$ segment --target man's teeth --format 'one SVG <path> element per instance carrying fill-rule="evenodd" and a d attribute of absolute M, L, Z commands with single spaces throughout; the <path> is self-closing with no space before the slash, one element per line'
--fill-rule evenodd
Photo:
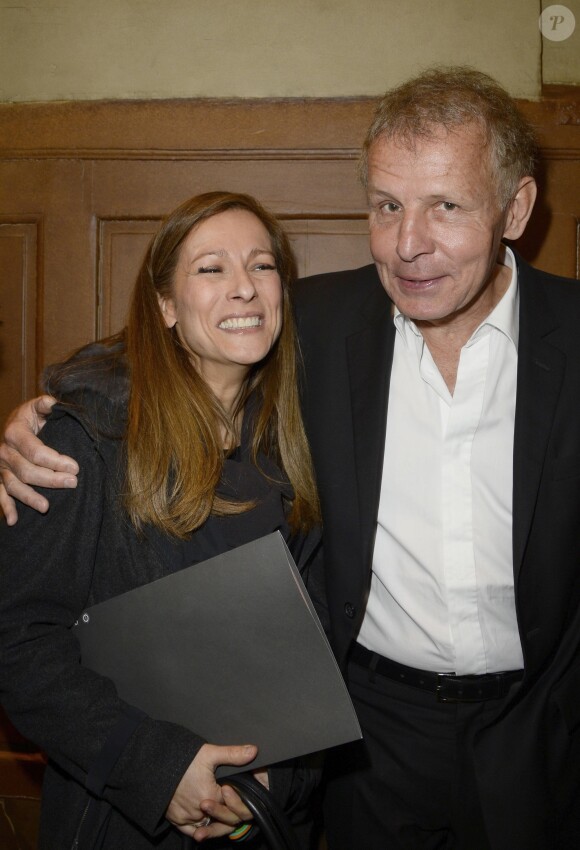
<path fill-rule="evenodd" d="M 251 316 L 253 317 L 240 318 L 233 318 L 227 319 L 221 322 L 218 327 L 221 329 L 241 329 L 261 326 L 261 319 L 257 316 Z"/>

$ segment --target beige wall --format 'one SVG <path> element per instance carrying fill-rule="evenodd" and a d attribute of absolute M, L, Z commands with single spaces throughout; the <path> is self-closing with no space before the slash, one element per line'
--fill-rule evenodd
<path fill-rule="evenodd" d="M 576 25 L 572 34 L 563 40 L 553 40 L 549 37 L 543 37 L 542 42 L 542 57 L 543 77 L 545 83 L 580 85 L 580 0 L 565 0 L 565 4 L 555 4 L 550 0 L 542 0 L 542 9 L 546 11 L 547 34 L 557 37 L 560 32 L 567 33 L 570 23 L 570 13 L 574 16 Z M 563 10 L 553 10 L 554 5 L 564 6 Z"/>
<path fill-rule="evenodd" d="M 0 101 L 20 101 L 133 98 L 356 96 L 376 94 L 428 64 L 467 62 L 493 74 L 516 96 L 538 97 L 542 80 L 542 51 L 545 59 L 544 82 L 580 82 L 580 0 L 566 0 L 576 11 L 578 29 L 566 42 L 547 42 L 542 37 L 537 24 L 542 0 L 313 0 L 37 0 L 0 0 Z"/>

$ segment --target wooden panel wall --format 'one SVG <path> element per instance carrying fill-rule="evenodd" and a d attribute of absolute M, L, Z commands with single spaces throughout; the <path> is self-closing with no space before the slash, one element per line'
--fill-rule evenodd
<path fill-rule="evenodd" d="M 129 292 L 148 241 L 163 214 L 194 193 L 219 187 L 254 194 L 284 220 L 296 248 L 302 274 L 362 265 L 370 260 L 367 244 L 365 198 L 355 179 L 355 164 L 362 139 L 376 104 L 374 99 L 345 100 L 114 102 L 0 105 L 0 421 L 22 399 L 34 393 L 41 367 L 92 339 L 122 327 Z M 538 103 L 523 102 L 520 106 L 538 130 L 543 157 L 539 179 L 542 196 L 520 247 L 526 258 L 549 271 L 580 278 L 580 105 L 575 92 L 556 91 Z M 0 795 L 37 796 L 38 757 L 5 723 L 0 745 Z"/>
<path fill-rule="evenodd" d="M 358 149 L 377 101 L 373 99 L 348 100 L 109 102 L 0 105 L 0 420 L 22 398 L 34 391 L 40 369 L 75 347 L 121 326 L 134 276 L 148 240 L 164 213 L 192 194 L 216 187 L 253 192 L 285 221 L 293 240 L 302 274 L 356 266 L 368 261 L 364 196 L 354 177 Z M 521 248 L 526 258 L 549 270 L 570 276 L 579 276 L 580 103 L 570 92 L 535 103 L 520 104 L 538 130 L 544 156 L 539 177 L 542 195 Z"/>

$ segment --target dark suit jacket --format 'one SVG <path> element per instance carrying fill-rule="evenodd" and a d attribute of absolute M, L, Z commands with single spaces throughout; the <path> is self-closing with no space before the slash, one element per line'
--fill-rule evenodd
<path fill-rule="evenodd" d="M 556 847 L 580 847 L 580 283 L 536 271 L 518 258 L 520 289 L 520 327 L 514 451 L 513 552 L 517 616 L 525 663 L 525 677 L 519 692 L 493 724 L 482 731 L 474 746 L 481 795 L 494 850 L 552 850 Z M 297 317 L 305 366 L 304 411 L 322 502 L 328 603 L 335 650 L 343 665 L 363 618 L 371 575 L 371 563 L 381 482 L 390 374 L 395 333 L 390 303 L 373 265 L 352 271 L 318 276 L 299 282 L 296 293 Z M 570 836 L 570 843 L 557 844 L 556 831 Z"/>

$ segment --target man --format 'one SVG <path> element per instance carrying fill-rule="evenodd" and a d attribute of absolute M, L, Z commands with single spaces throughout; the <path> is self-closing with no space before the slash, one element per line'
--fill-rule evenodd
<path fill-rule="evenodd" d="M 500 241 L 521 236 L 535 201 L 533 136 L 506 93 L 485 75 L 465 69 L 432 70 L 386 94 L 365 142 L 360 173 L 368 190 L 371 248 L 376 266 L 311 279 L 298 284 L 297 309 L 306 370 L 304 408 L 320 491 L 324 524 L 328 598 L 336 653 L 344 668 L 364 733 L 364 745 L 337 751 L 331 763 L 325 826 L 330 850 L 388 850 L 453 847 L 462 850 L 545 850 L 580 846 L 580 446 L 580 291 L 574 283 L 533 270 Z"/>

